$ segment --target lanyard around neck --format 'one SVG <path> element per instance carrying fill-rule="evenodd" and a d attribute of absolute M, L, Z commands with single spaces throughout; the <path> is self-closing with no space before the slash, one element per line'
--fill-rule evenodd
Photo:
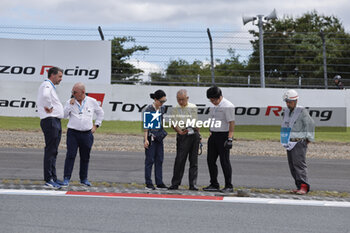
<path fill-rule="evenodd" d="M 47 81 L 52 85 L 55 90 L 56 88 L 54 84 L 53 84 L 51 80 L 47 79 L 44 81 Z"/>
<path fill-rule="evenodd" d="M 81 106 L 80 104 L 79 106 L 79 103 L 77 103 L 78 108 L 79 110 L 79 114 L 82 114 L 83 109 L 86 101 L 86 99 L 84 99 Z"/>

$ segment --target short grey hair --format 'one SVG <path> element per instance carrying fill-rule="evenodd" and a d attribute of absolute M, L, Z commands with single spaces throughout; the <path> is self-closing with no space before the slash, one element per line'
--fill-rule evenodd
<path fill-rule="evenodd" d="M 76 87 L 81 90 L 85 92 L 86 90 L 84 83 L 80 82 L 77 83 L 73 85 L 75 86 L 72 88 Z"/>
<path fill-rule="evenodd" d="M 185 89 L 180 89 L 177 93 L 177 95 L 186 95 L 184 96 L 188 97 L 187 92 L 187 90 Z"/>

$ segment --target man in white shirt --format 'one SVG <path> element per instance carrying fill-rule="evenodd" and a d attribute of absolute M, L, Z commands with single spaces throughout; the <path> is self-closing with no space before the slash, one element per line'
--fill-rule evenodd
<path fill-rule="evenodd" d="M 61 128 L 61 118 L 63 118 L 63 107 L 57 95 L 56 91 L 56 87 L 62 80 L 63 70 L 57 67 L 53 67 L 48 70 L 48 78 L 40 86 L 38 91 L 37 104 L 38 113 L 41 120 L 40 124 L 45 138 L 44 166 L 44 173 L 45 187 L 49 187 L 58 189 L 61 188 L 62 181 L 57 180 L 56 169 L 56 160 L 58 152 L 58 148 L 61 138 L 62 129 Z"/>
<path fill-rule="evenodd" d="M 216 86 L 211 86 L 207 91 L 207 97 L 214 106 L 210 108 L 210 117 L 216 121 L 220 121 L 221 123 L 220 127 L 210 127 L 210 135 L 208 141 L 208 153 L 207 160 L 210 176 L 210 185 L 202 189 L 205 191 L 219 191 L 220 186 L 217 179 L 218 173 L 218 169 L 216 163 L 218 157 L 220 157 L 220 161 L 222 169 L 224 174 L 225 182 L 225 187 L 220 191 L 226 193 L 233 192 L 232 179 L 232 168 L 230 162 L 230 150 L 232 147 L 232 143 L 235 124 L 235 118 L 234 105 L 229 101 L 223 97 L 220 89 Z"/>
<path fill-rule="evenodd" d="M 81 184 L 88 186 L 92 186 L 88 179 L 88 169 L 90 154 L 94 139 L 93 134 L 101 124 L 105 113 L 96 100 L 86 95 L 84 83 L 76 83 L 73 87 L 72 92 L 73 98 L 67 101 L 64 108 L 64 117 L 69 119 L 67 127 L 67 151 L 64 169 L 64 186 L 68 186 L 70 181 L 78 148 L 79 148 L 80 160 L 80 171 L 79 175 Z M 93 122 L 94 112 L 96 115 L 96 119 L 94 125 Z"/>

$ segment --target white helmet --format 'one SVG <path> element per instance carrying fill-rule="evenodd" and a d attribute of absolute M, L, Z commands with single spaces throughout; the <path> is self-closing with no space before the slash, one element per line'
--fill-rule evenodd
<path fill-rule="evenodd" d="M 336 77 L 335 75 L 333 79 L 336 80 L 340 80 L 341 78 L 341 76 L 340 75 L 336 75 Z"/>
<path fill-rule="evenodd" d="M 289 100 L 298 100 L 299 97 L 297 92 L 293 89 L 289 89 L 291 90 L 288 90 L 284 93 L 283 98 L 284 101 Z"/>

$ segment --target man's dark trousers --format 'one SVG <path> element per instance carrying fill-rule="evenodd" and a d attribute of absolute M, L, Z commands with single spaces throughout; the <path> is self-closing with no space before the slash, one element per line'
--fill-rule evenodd
<path fill-rule="evenodd" d="M 44 164 L 44 180 L 47 182 L 51 180 L 55 181 L 57 180 L 56 167 L 56 160 L 58 152 L 58 147 L 60 143 L 62 131 L 61 126 L 61 122 L 59 118 L 52 117 L 48 117 L 41 120 L 40 125 L 45 137 L 45 141 Z"/>
<path fill-rule="evenodd" d="M 180 186 L 181 182 L 184 172 L 187 156 L 190 164 L 189 171 L 189 186 L 195 186 L 197 181 L 198 171 L 198 151 L 200 138 L 199 134 L 196 130 L 195 133 L 191 135 L 183 135 L 177 134 L 177 147 L 173 173 L 173 177 L 171 182 L 173 186 Z"/>
<path fill-rule="evenodd" d="M 218 169 L 216 164 L 218 156 L 220 157 L 220 161 L 224 176 L 225 180 L 225 188 L 232 188 L 232 182 L 231 184 L 232 176 L 232 169 L 229 156 L 230 156 L 230 151 L 224 148 L 224 144 L 228 137 L 228 132 L 212 132 L 208 140 L 208 153 L 207 160 L 210 176 L 210 184 L 218 188 L 219 188 L 219 184 L 217 179 L 218 173 Z"/>
<path fill-rule="evenodd" d="M 67 129 L 67 152 L 64 169 L 64 178 L 70 179 L 74 166 L 74 164 L 78 149 L 79 147 L 80 161 L 80 169 L 79 176 L 80 180 L 87 179 L 88 175 L 88 169 L 91 149 L 93 144 L 94 138 L 93 134 L 92 134 L 91 130 L 85 131 L 79 131 L 72 129 Z"/>

